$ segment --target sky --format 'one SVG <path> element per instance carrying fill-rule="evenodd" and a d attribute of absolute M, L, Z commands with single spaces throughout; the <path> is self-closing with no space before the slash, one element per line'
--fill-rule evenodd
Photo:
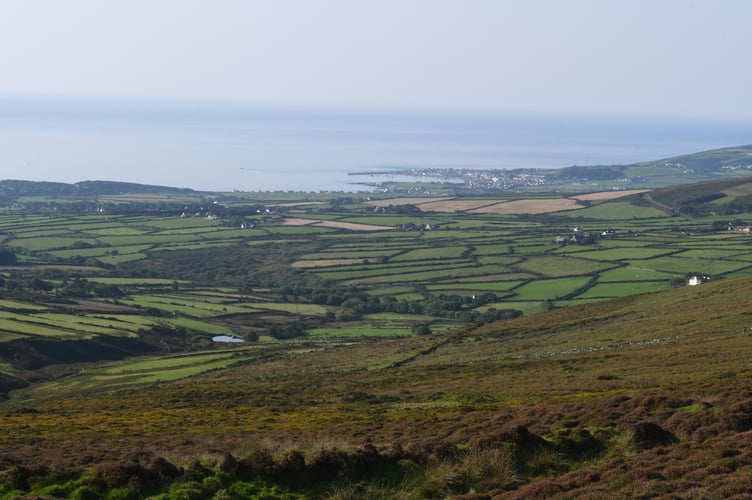
<path fill-rule="evenodd" d="M 752 113 L 752 78 L 750 22 L 752 2 L 745 0 L 272 0 L 130 0 L 121 2 L 96 0 L 3 0 L 0 6 L 0 96 L 23 97 L 46 96 L 133 99 L 165 99 L 370 108 L 468 110 L 498 112 L 563 113 L 589 115 L 686 117 L 698 120 L 748 120 Z"/>

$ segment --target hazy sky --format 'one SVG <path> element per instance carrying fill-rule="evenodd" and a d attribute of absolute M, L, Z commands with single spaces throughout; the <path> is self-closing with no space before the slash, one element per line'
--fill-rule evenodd
<path fill-rule="evenodd" d="M 272 0 L 64 0 L 1 0 L 0 5 L 0 95 L 56 95 L 243 100 L 252 103 L 278 103 L 399 108 L 403 107 L 679 116 L 720 119 L 752 117 L 752 36 L 749 29 L 752 7 L 750 0 Z"/>

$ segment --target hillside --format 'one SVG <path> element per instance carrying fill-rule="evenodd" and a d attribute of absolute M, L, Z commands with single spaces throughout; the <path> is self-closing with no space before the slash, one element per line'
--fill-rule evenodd
<path fill-rule="evenodd" d="M 641 177 L 640 182 L 647 186 L 656 187 L 656 177 L 663 178 L 672 177 L 675 184 L 685 182 L 682 178 L 694 182 L 732 176 L 749 175 L 752 171 L 752 145 L 745 145 L 687 154 L 678 156 L 623 165 L 572 166 L 560 170 L 561 175 L 576 178 L 587 178 L 591 180 L 599 181 L 627 177 Z M 659 184 L 664 184 L 666 180 L 662 180 Z"/>
<path fill-rule="evenodd" d="M 639 163 L 633 166 L 650 167 L 660 167 L 690 172 L 710 174 L 719 174 L 725 172 L 752 171 L 752 145 L 730 147 L 684 155 Z"/>
<path fill-rule="evenodd" d="M 752 177 L 740 177 L 706 182 L 669 186 L 654 191 L 645 196 L 661 205 L 671 208 L 674 212 L 695 217 L 709 214 L 734 217 L 744 213 L 748 213 L 752 207 Z"/>
<path fill-rule="evenodd" d="M 396 197 L 235 193 L 204 199 L 202 193 L 105 195 L 83 213 L 62 211 L 53 197 L 37 196 L 40 208 L 8 207 L 0 218 L 0 431 L 0 499 L 30 495 L 47 498 L 399 498 L 660 497 L 664 495 L 719 497 L 752 494 L 750 339 L 752 249 L 746 228 L 752 224 L 752 181 L 743 177 L 662 188 L 555 194 Z M 699 286 L 687 286 L 689 276 L 711 278 Z M 215 335 L 237 342 L 215 342 Z"/>
<path fill-rule="evenodd" d="M 240 364 L 192 378 L 81 392 L 112 369 L 89 369 L 18 394 L 3 406 L 0 439 L 6 488 L 34 489 L 34 479 L 67 471 L 69 493 L 75 489 L 119 488 L 135 494 L 167 488 L 176 497 L 187 489 L 206 495 L 251 484 L 291 495 L 331 494 L 430 497 L 464 493 L 466 498 L 553 496 L 728 496 L 751 493 L 752 397 L 749 320 L 752 311 L 752 286 L 745 277 L 563 309 L 469 329 L 407 339 L 328 347 L 304 342 L 294 345 L 238 348 L 247 357 Z"/>
<path fill-rule="evenodd" d="M 163 193 L 178 194 L 195 193 L 192 189 L 148 185 L 133 183 L 109 181 L 83 181 L 73 184 L 57 182 L 42 182 L 19 180 L 1 180 L 0 185 L 0 197 L 7 199 L 15 199 L 19 197 L 55 196 L 89 198 L 109 195 L 126 194 Z"/>

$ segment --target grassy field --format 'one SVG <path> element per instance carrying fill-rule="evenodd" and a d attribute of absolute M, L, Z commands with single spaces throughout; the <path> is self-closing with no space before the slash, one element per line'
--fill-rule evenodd
<path fill-rule="evenodd" d="M 284 266 L 301 281 L 313 280 L 336 290 L 354 288 L 376 297 L 390 296 L 385 290 L 401 287 L 396 299 L 414 302 L 447 295 L 471 296 L 482 290 L 497 293 L 495 308 L 523 304 L 526 311 L 537 311 L 553 300 L 559 306 L 584 300 L 618 297 L 632 292 L 667 288 L 670 280 L 694 271 L 718 277 L 744 275 L 752 258 L 747 234 L 709 230 L 718 217 L 694 221 L 636 201 L 640 194 L 612 199 L 614 193 L 584 195 L 589 205 L 573 211 L 560 210 L 544 215 L 475 213 L 521 200 L 507 196 L 460 199 L 418 200 L 420 208 L 446 212 L 406 214 L 375 213 L 357 198 L 342 213 L 319 201 L 311 205 L 273 200 L 277 215 L 244 217 L 255 226 L 248 230 L 230 225 L 228 220 L 200 217 L 168 217 L 96 215 L 64 216 L 4 216 L 7 247 L 18 250 L 24 260 L 41 264 L 86 264 L 104 267 L 91 282 L 120 287 L 125 295 L 117 299 L 124 305 L 157 310 L 168 316 L 177 314 L 226 328 L 223 316 L 271 311 L 302 316 L 320 316 L 336 310 L 298 298 L 291 304 L 272 295 L 246 304 L 231 299 L 209 304 L 202 297 L 158 296 L 158 285 L 190 288 L 194 279 L 119 276 L 118 269 L 128 264 L 132 270 L 161 252 L 206 251 L 242 244 L 262 256 L 267 265 Z M 590 245 L 572 242 L 576 226 L 597 236 Z M 726 186 L 727 196 L 743 197 L 750 191 L 746 185 Z M 288 220 L 305 220 L 342 224 L 337 227 L 286 224 Z M 528 202 L 552 208 L 551 196 L 531 196 Z M 390 199 L 371 204 L 382 207 L 392 207 L 411 200 Z M 345 224 L 376 228 L 391 227 L 388 231 L 349 230 Z M 218 274 L 206 271 L 204 289 Z M 613 236 L 601 237 L 601 231 L 614 230 Z M 254 270 L 248 270 L 246 281 L 252 283 Z M 237 290 L 240 283 L 228 281 Z M 20 318 L 22 327 L 29 319 Z"/>

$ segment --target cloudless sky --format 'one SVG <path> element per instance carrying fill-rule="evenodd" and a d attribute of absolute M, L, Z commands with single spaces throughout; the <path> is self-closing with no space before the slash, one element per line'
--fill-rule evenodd
<path fill-rule="evenodd" d="M 74 96 L 193 99 L 337 106 L 551 112 L 615 115 L 685 116 L 697 119 L 744 119 L 752 116 L 752 34 L 752 1 L 744 0 L 151 0 L 1 0 L 0 5 L 0 94 L 15 96 Z"/>

